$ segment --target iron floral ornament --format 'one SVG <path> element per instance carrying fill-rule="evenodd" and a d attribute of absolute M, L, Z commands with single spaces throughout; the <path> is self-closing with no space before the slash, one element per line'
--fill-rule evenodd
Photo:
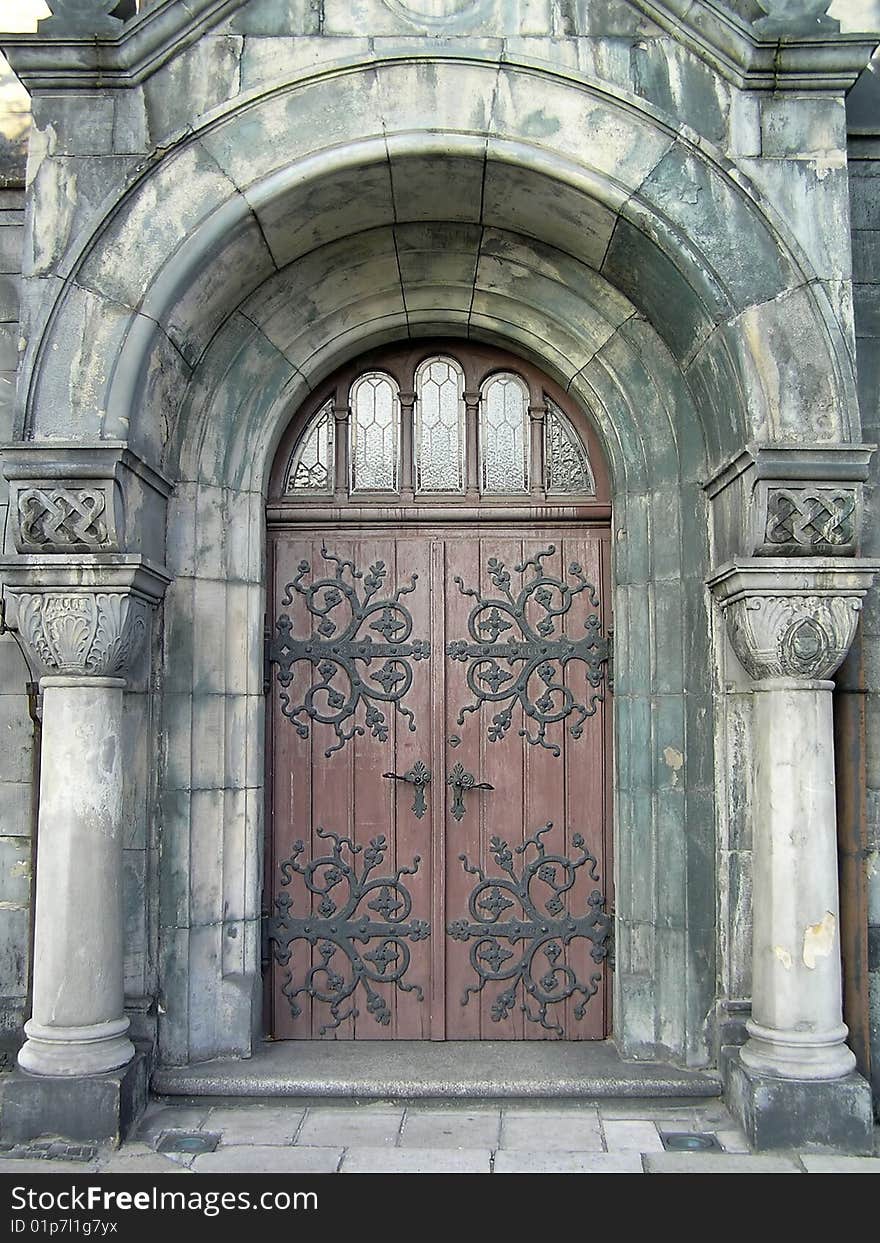
<path fill-rule="evenodd" d="M 300 562 L 294 580 L 286 585 L 282 605 L 293 604 L 295 591 L 303 598 L 307 612 L 317 623 L 308 638 L 294 639 L 291 615 L 282 612 L 275 623 L 276 635 L 269 644 L 268 661 L 277 665 L 282 713 L 291 720 L 301 738 L 309 737 L 309 720 L 332 726 L 338 741 L 324 752 L 328 758 L 354 736 L 367 733 L 382 742 L 388 741 L 388 722 L 379 704 L 390 704 L 406 721 L 410 731 L 416 730 L 413 712 L 402 703 L 413 683 L 411 662 L 429 658 L 430 642 L 411 638 L 414 620 L 400 598 L 416 590 L 417 574 L 412 575 L 409 585 L 400 587 L 389 597 L 379 597 L 387 571 L 383 561 L 372 563 L 365 577 L 351 561 L 342 559 L 322 548 L 323 559 L 336 565 L 335 574 L 304 583 L 312 568 L 306 560 Z M 298 703 L 289 691 L 298 661 L 310 664 L 319 675 Z M 364 725 L 353 721 L 359 705 L 364 704 Z M 381 637 L 378 641 L 364 631 L 374 631 Z M 364 582 L 362 595 L 354 584 Z"/>
<path fill-rule="evenodd" d="M 317 836 L 333 840 L 330 852 L 303 864 L 299 860 L 305 849 L 303 841 L 295 842 L 291 857 L 281 864 L 282 885 L 289 886 L 295 873 L 301 875 L 310 894 L 318 896 L 317 914 L 294 918 L 290 893 L 282 893 L 274 900 L 278 913 L 268 920 L 267 936 L 274 944 L 274 959 L 283 966 L 290 962 L 293 943 L 301 940 L 318 949 L 321 962 L 308 968 L 303 985 L 295 986 L 292 968 L 288 970 L 282 989 L 294 1018 L 302 1013 L 296 998 L 302 994 L 330 1006 L 331 1020 L 319 1029 L 322 1035 L 361 1013 L 355 1003 L 347 1004 L 360 985 L 367 997 L 367 1011 L 380 1025 L 387 1026 L 392 1016 L 385 998 L 374 986 L 390 984 L 423 1000 L 422 987 L 403 980 L 412 959 L 407 941 L 420 942 L 430 937 L 430 926 L 425 920 L 411 919 L 412 899 L 401 878 L 417 873 L 420 859 L 415 855 L 412 866 L 400 866 L 392 875 L 372 876 L 383 861 L 387 846 L 385 836 L 374 837 L 366 848 L 319 826 Z M 363 866 L 359 875 L 354 861 L 363 854 Z M 357 944 L 374 947 L 367 952 L 359 951 Z"/>
<path fill-rule="evenodd" d="M 585 591 L 591 606 L 600 607 L 596 590 L 575 561 L 568 566 L 569 582 L 546 573 L 541 562 L 556 553 L 553 545 L 514 568 L 517 574 L 533 571 L 515 598 L 511 591 L 511 574 L 497 557 L 488 559 L 489 578 L 502 594 L 497 598 L 486 598 L 476 589 L 466 587 L 460 577 L 453 579 L 462 595 L 476 599 L 467 622 L 469 639 L 456 639 L 446 646 L 452 660 L 467 663 L 466 681 L 475 701 L 460 710 L 456 722 L 463 725 L 465 714 L 478 711 L 484 703 L 506 705 L 493 716 L 488 732 L 489 741 L 501 740 L 511 726 L 515 705 L 520 704 L 526 717 L 535 723 L 534 733 L 527 726 L 518 732 L 530 743 L 544 747 L 559 757 L 560 747 L 546 739 L 547 726 L 575 716 L 568 729 L 574 739 L 582 736 L 584 720 L 597 711 L 597 703 L 605 697 L 602 686 L 603 666 L 610 657 L 609 639 L 602 635 L 599 614 L 591 611 L 584 620 L 585 637 L 574 639 L 557 632 L 558 621 L 570 611 L 574 599 Z M 564 681 L 565 667 L 574 660 L 584 663 L 589 691 L 586 702 L 580 702 Z"/>
<path fill-rule="evenodd" d="M 587 850 L 581 833 L 571 839 L 579 855 L 575 858 L 547 853 L 541 838 L 553 828 L 551 821 L 513 851 L 499 836 L 491 839 L 490 850 L 503 875 L 491 877 L 463 855 L 458 856 L 466 872 L 480 879 L 469 898 L 470 919 L 458 919 L 447 925 L 450 937 L 461 942 L 473 941 L 468 954 L 479 983 L 467 986 L 461 1004 L 466 1006 L 471 995 L 481 993 L 488 983 L 508 982 L 491 1005 L 491 1017 L 496 1023 L 508 1018 L 516 1004 L 520 984 L 524 995 L 519 1007 L 529 1020 L 562 1037 L 564 1029 L 547 1010 L 578 993 L 583 998 L 574 1006 L 575 1019 L 582 1019 L 590 999 L 597 992 L 602 973 L 595 971 L 585 983 L 564 957 L 564 948 L 580 937 L 592 942 L 591 955 L 596 964 L 605 960 L 612 921 L 604 911 L 604 897 L 598 889 L 591 892 L 586 913 L 576 917 L 567 910 L 564 895 L 574 886 L 579 870 L 589 863 L 588 876 L 598 881 L 597 859 Z M 531 860 L 524 859 L 520 876 L 515 873 L 514 854 L 525 856 L 531 846 L 535 852 Z M 544 898 L 532 891 L 536 881 L 544 885 Z M 507 912 L 520 911 L 519 917 L 507 917 Z"/>

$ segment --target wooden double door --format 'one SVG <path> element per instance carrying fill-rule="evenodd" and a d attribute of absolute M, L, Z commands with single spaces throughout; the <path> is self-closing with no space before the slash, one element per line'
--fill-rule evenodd
<path fill-rule="evenodd" d="M 453 524 L 446 526 L 270 530 L 269 667 L 269 819 L 265 915 L 270 1031 L 281 1039 L 602 1039 L 609 1030 L 608 954 L 611 925 L 608 531 L 604 524 Z"/>

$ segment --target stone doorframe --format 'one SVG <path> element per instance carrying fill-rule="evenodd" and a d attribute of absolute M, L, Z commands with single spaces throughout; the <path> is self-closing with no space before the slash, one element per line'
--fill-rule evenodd
<path fill-rule="evenodd" d="M 18 554 L 2 567 L 34 660 L 55 677 L 45 601 L 29 607 L 48 557 L 53 588 L 68 595 L 88 585 L 90 627 L 102 628 L 99 594 L 118 591 L 117 567 L 139 565 L 169 592 L 142 589 L 143 602 L 163 608 L 139 728 L 132 729 L 132 772 L 149 767 L 151 711 L 158 723 L 159 784 L 153 800 L 148 781 L 129 803 L 132 831 L 126 988 L 136 1016 L 156 1000 L 159 1057 L 168 1064 L 250 1053 L 259 1031 L 265 483 L 275 444 L 308 389 L 348 356 L 403 335 L 471 334 L 534 358 L 583 405 L 602 440 L 613 479 L 615 526 L 615 816 L 618 863 L 617 1039 L 625 1055 L 712 1065 L 716 1001 L 729 996 L 732 953 L 723 911 L 731 816 L 723 798 L 730 736 L 766 738 L 766 726 L 731 703 L 740 689 L 706 580 L 728 619 L 766 597 L 762 556 L 782 553 L 789 613 L 777 677 L 809 677 L 817 705 L 852 635 L 838 604 L 864 594 L 870 568 L 854 560 L 863 469 L 850 351 L 829 288 L 766 200 L 707 143 L 639 99 L 577 74 L 477 57 L 419 62 L 393 57 L 292 79 L 273 93 L 222 106 L 170 146 L 66 248 L 63 283 L 49 308 L 39 275 L 32 283 L 34 325 L 23 367 L 21 440 L 7 456 Z M 815 1022 L 840 1047 L 831 976 L 821 990 L 797 967 L 799 1022 Z M 86 1043 L 89 1025 L 123 1022 L 115 985 L 104 1015 L 66 1023 L 68 1044 Z M 736 621 L 732 641 L 742 660 L 766 681 L 757 641 Z M 64 756 L 44 733 L 44 772 L 87 761 L 86 749 Z M 59 934 L 45 903 L 37 905 L 37 960 Z M 104 677 L 87 647 L 64 665 L 64 676 Z M 554 125 L 536 136 L 528 103 L 537 82 Z M 370 204 L 372 227 L 358 232 L 342 207 L 353 195 Z M 828 760 L 827 711 L 816 706 L 810 746 Z M 701 199 L 700 224 L 674 189 L 686 182 Z M 752 1040 L 790 1018 L 761 1011 Z M 40 1074 L 36 1029 L 23 1061 Z M 116 638 L 112 677 L 124 670 L 126 644 Z M 821 968 L 832 972 L 840 947 L 833 937 Z M 475 138 L 473 100 L 488 101 Z M 735 221 L 742 245 L 726 244 Z"/>

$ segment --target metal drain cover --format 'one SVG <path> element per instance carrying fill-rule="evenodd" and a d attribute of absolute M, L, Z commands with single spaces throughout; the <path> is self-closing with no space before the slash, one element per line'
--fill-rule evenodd
<path fill-rule="evenodd" d="M 219 1134 L 206 1132 L 167 1131 L 162 1133 L 156 1146 L 156 1150 L 161 1153 L 168 1153 L 192 1155 L 198 1155 L 215 1151 L 218 1145 L 220 1138 Z"/>
<path fill-rule="evenodd" d="M 703 1151 L 723 1151 L 715 1134 L 707 1133 L 685 1133 L 661 1132 L 661 1140 L 666 1151 L 688 1152 Z"/>

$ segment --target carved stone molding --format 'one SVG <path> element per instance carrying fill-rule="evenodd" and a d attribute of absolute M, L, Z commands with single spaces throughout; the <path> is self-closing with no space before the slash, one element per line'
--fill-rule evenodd
<path fill-rule="evenodd" d="M 754 21 L 754 29 L 764 37 L 781 36 L 794 37 L 805 34 L 827 33 L 839 30 L 839 22 L 828 16 L 827 11 L 830 6 L 830 0 L 758 0 L 759 6 L 767 16 Z"/>
<path fill-rule="evenodd" d="M 142 601 L 123 592 L 75 592 L 17 593 L 17 628 L 34 662 L 44 675 L 62 674 L 66 675 L 115 677 L 122 676 L 128 671 L 143 642 L 148 626 L 147 605 Z"/>
<path fill-rule="evenodd" d="M 704 486 L 711 501 L 715 545 L 720 560 L 743 555 L 778 558 L 857 557 L 863 516 L 863 491 L 875 445 L 860 444 L 814 447 L 752 444 L 717 470 Z"/>
<path fill-rule="evenodd" d="M 114 38 L 123 30 L 123 21 L 109 15 L 119 6 L 119 0 L 46 0 L 52 16 L 41 20 L 38 27 L 40 33 L 55 36 L 78 36 L 101 35 Z"/>
<path fill-rule="evenodd" d="M 740 661 L 752 678 L 791 677 L 810 679 L 828 679 L 842 662 L 853 639 L 861 605 L 861 600 L 834 596 L 779 596 L 742 597 L 727 608 L 726 617 L 729 636 Z"/>
<path fill-rule="evenodd" d="M 848 561 L 837 564 L 816 558 L 808 566 L 805 562 L 769 561 L 737 562 L 723 568 L 708 581 L 723 610 L 730 639 L 741 665 L 753 679 L 783 677 L 809 680 L 830 678 L 841 664 L 854 637 L 862 601 L 877 568 L 873 563 Z"/>
<path fill-rule="evenodd" d="M 130 553 L 143 555 L 155 561 L 163 561 L 167 500 L 172 490 L 170 481 L 118 441 L 93 444 L 74 442 L 15 442 L 1 447 L 3 472 L 10 484 L 10 521 L 16 548 L 21 554 Z"/>
<path fill-rule="evenodd" d="M 0 580 L 3 584 L 5 605 L 4 622 L 11 629 L 17 630 L 38 676 L 123 677 L 131 673 L 149 629 L 151 608 L 160 602 L 171 577 L 161 568 L 139 557 L 114 556 L 102 557 L 21 556 L 0 559 Z"/>

